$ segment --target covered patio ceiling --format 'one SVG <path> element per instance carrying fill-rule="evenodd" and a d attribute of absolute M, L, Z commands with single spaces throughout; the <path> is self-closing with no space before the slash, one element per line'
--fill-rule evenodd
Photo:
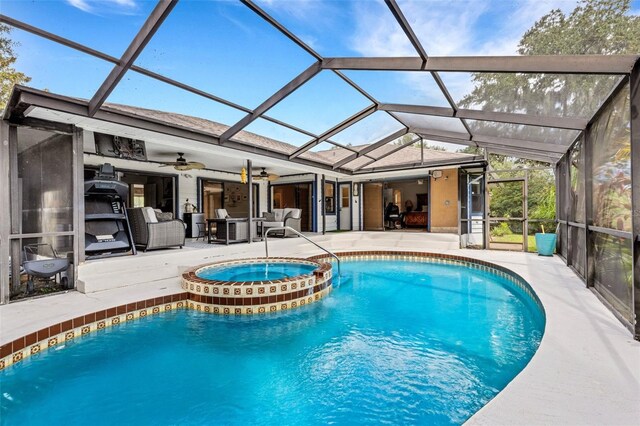
<path fill-rule="evenodd" d="M 295 13 L 285 14 L 270 2 L 241 1 L 236 5 L 217 3 L 214 8 L 204 2 L 184 2 L 160 0 L 150 12 L 143 25 L 119 56 L 107 52 L 113 48 L 96 49 L 63 36 L 65 29 L 47 30 L 57 24 L 35 26 L 11 16 L 0 15 L 0 22 L 55 43 L 56 49 L 71 49 L 96 62 L 93 72 L 77 77 L 97 83 L 97 90 L 60 96 L 28 88 L 17 87 L 4 117 L 15 121 L 28 120 L 29 106 L 55 111 L 81 118 L 103 121 L 162 133 L 347 175 L 475 162 L 482 158 L 473 155 L 447 156 L 428 149 L 415 150 L 418 145 L 437 146 L 445 144 L 483 148 L 491 152 L 555 164 L 578 138 L 599 111 L 627 82 L 639 55 L 453 56 L 429 56 L 423 43 L 428 38 L 403 1 L 366 2 L 388 26 L 398 29 L 415 53 L 411 56 L 328 56 L 333 52 L 350 51 L 331 44 L 331 39 L 316 41 L 297 20 Z M 561 97 L 571 100 L 581 108 L 560 108 L 535 96 L 509 111 L 489 100 L 474 104 L 464 100 L 476 76 L 506 73 L 523 82 L 555 77 Z M 223 27 L 224 20 L 235 21 L 236 29 L 248 56 L 254 56 L 253 77 L 223 62 L 224 50 L 230 47 L 216 44 L 215 32 L 198 20 L 185 18 L 198 15 Z M 148 84 L 157 89 L 168 104 L 152 104 L 152 113 L 143 113 L 146 99 L 136 96 L 136 89 Z M 216 66 L 225 78 L 221 81 L 203 80 L 187 72 L 191 68 Z M 579 93 L 569 82 L 586 79 L 599 87 L 599 93 Z M 276 58 L 263 51 L 272 43 L 282 43 L 291 53 L 287 58 Z M 192 43 L 201 49 L 196 57 L 186 58 L 177 52 L 180 43 Z M 252 87 L 251 95 L 235 95 L 244 84 Z M 279 71 L 261 77 L 263 67 Z M 125 25 L 131 19 L 123 16 L 118 19 Z M 185 28 L 184 21 L 194 23 Z M 467 91 L 457 90 L 461 84 Z"/>

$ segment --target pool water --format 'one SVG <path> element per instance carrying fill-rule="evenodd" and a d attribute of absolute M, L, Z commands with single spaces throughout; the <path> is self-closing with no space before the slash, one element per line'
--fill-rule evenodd
<path fill-rule="evenodd" d="M 343 277 L 330 296 L 312 305 L 278 314 L 254 316 L 222 316 L 183 310 L 150 316 L 93 333 L 58 348 L 47 350 L 0 372 L 0 420 L 2 424 L 272 424 L 461 424 L 493 397 L 529 362 L 539 344 L 544 328 L 544 315 L 533 301 L 502 279 L 489 273 L 454 265 L 374 261 L 342 263 Z"/>
<path fill-rule="evenodd" d="M 196 275 L 201 278 L 206 279 L 222 281 L 234 281 L 238 282 L 275 280 L 303 275 L 312 273 L 318 266 L 317 265 L 289 262 L 291 263 L 273 263 L 262 262 L 258 263 L 242 264 L 209 268 L 198 271 Z"/>

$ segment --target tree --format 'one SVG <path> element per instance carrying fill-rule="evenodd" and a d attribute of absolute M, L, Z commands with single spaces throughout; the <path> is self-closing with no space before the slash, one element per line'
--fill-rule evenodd
<path fill-rule="evenodd" d="M 26 83 L 30 81 L 30 77 L 14 69 L 13 66 L 17 58 L 14 51 L 16 43 L 9 38 L 11 29 L 8 25 L 0 24 L 0 111 L 3 111 L 8 101 L 9 96 L 14 85 Z"/>
<path fill-rule="evenodd" d="M 484 154 L 484 149 L 476 146 L 466 146 L 462 148 L 457 150 L 458 153 L 472 154 L 478 156 L 480 156 Z"/>
<path fill-rule="evenodd" d="M 461 107 L 503 112 L 522 113 L 546 116 L 590 118 L 605 99 L 619 77 L 596 75 L 575 75 L 496 73 L 475 73 L 471 76 L 475 87 L 460 103 Z M 589 55 L 638 54 L 640 50 L 640 17 L 628 15 L 631 0 L 581 0 L 574 10 L 567 14 L 558 9 L 552 10 L 536 22 L 521 38 L 518 48 L 519 55 Z M 558 129 L 483 122 L 468 122 L 474 133 L 553 143 L 561 142 L 566 143 L 575 136 L 575 132 Z M 551 172 L 537 171 L 529 173 L 529 216 L 541 219 L 552 219 L 555 215 L 555 183 Z M 514 217 L 521 215 L 522 190 L 516 185 L 496 185 L 491 192 L 491 210 L 493 216 Z M 491 155 L 488 162 L 493 170 L 537 166 L 541 164 L 527 160 Z"/>
<path fill-rule="evenodd" d="M 516 74 L 474 73 L 472 78 L 475 88 L 459 103 L 463 107 L 504 112 L 525 113 L 560 117 L 573 116 L 590 118 L 609 93 L 618 77 L 597 75 Z M 640 17 L 627 15 L 630 9 L 630 0 L 582 0 L 570 14 L 566 15 L 559 9 L 553 10 L 541 18 L 522 37 L 518 46 L 518 54 L 525 55 L 639 54 L 640 50 Z M 489 133 L 509 137 L 555 143 L 561 137 L 565 143 L 570 134 L 565 130 L 529 126 L 525 128 L 517 125 L 478 122 L 470 125 L 478 134 Z"/>

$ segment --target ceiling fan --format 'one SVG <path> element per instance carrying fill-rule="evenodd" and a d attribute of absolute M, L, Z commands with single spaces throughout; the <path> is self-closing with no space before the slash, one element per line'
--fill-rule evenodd
<path fill-rule="evenodd" d="M 159 167 L 173 166 L 177 170 L 182 171 L 186 171 L 196 169 L 204 169 L 205 167 L 204 163 L 190 161 L 188 162 L 184 157 L 184 153 L 177 152 L 178 156 L 175 162 L 166 162 Z"/>
<path fill-rule="evenodd" d="M 262 167 L 262 170 L 259 175 L 254 175 L 253 178 L 254 180 L 273 181 L 278 180 L 279 176 L 275 174 L 267 173 L 265 167 Z"/>

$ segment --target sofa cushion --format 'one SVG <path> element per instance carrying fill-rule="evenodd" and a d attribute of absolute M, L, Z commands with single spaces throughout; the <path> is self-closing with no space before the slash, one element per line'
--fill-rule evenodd
<path fill-rule="evenodd" d="M 263 228 L 265 228 L 282 227 L 284 226 L 284 222 L 280 221 L 264 221 L 262 224 Z"/>
<path fill-rule="evenodd" d="M 158 221 L 159 222 L 168 221 L 173 220 L 173 213 L 171 212 L 163 212 L 159 209 L 154 209 L 155 214 Z"/>
<path fill-rule="evenodd" d="M 275 214 L 272 212 L 263 212 L 262 216 L 264 217 L 265 221 L 270 222 L 276 221 L 275 220 Z"/>
<path fill-rule="evenodd" d="M 153 208 L 151 207 L 143 207 L 142 210 L 143 210 L 143 214 L 147 223 L 157 223 L 158 221 L 156 214 Z"/>
<path fill-rule="evenodd" d="M 284 220 L 284 209 L 273 209 L 273 210 L 275 221 L 280 222 Z"/>
<path fill-rule="evenodd" d="M 227 211 L 226 209 L 215 209 L 217 218 L 222 219 L 229 218 L 230 216 Z"/>

